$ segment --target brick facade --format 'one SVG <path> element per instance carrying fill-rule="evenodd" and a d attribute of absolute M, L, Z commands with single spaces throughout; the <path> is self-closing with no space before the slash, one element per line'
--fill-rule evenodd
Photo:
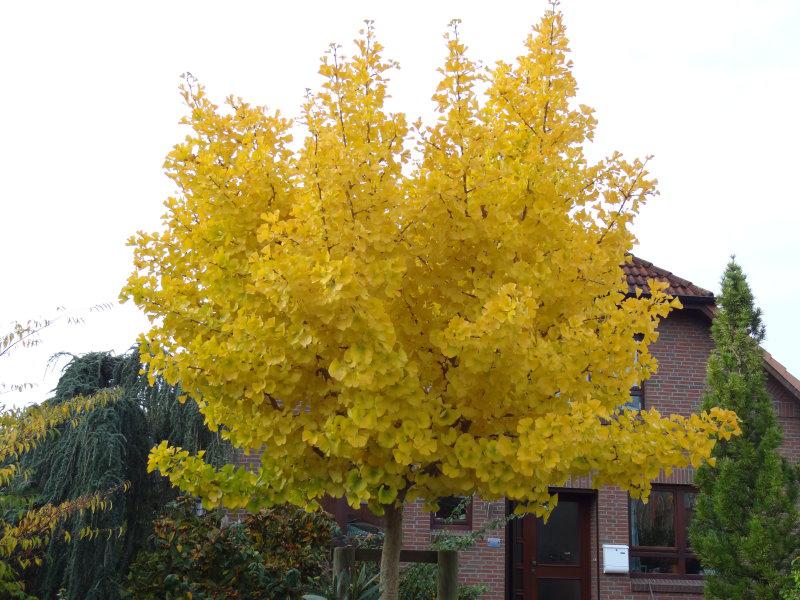
<path fill-rule="evenodd" d="M 505 599 L 506 541 L 506 529 L 504 525 L 496 529 L 489 529 L 475 547 L 459 554 L 459 573 L 461 581 L 466 584 L 486 584 L 490 591 L 482 597 L 488 600 L 501 600 Z M 427 549 L 435 536 L 442 530 L 431 528 L 431 514 L 423 510 L 422 501 L 405 505 L 403 535 L 405 549 Z M 474 498 L 472 505 L 472 530 L 482 530 L 487 523 L 496 522 L 504 517 L 506 513 L 505 501 L 489 502 Z M 499 547 L 490 547 L 489 538 L 499 539 Z M 466 532 L 450 531 L 455 536 Z"/>
<path fill-rule="evenodd" d="M 696 310 L 674 311 L 659 327 L 659 339 L 650 349 L 660 365 L 655 375 L 644 384 L 644 403 L 646 408 L 654 408 L 665 414 L 676 414 L 687 415 L 699 408 L 705 386 L 707 361 L 713 345 L 710 335 L 710 323 L 708 317 Z M 681 598 L 685 600 L 702 596 L 701 590 L 697 590 L 695 582 L 687 583 L 687 587 L 693 585 L 700 595 L 683 592 L 676 596 L 662 590 L 670 583 L 662 580 L 649 584 L 625 574 L 604 575 L 599 568 L 599 600 L 640 600 Z M 618 489 L 604 488 L 598 492 L 598 508 L 600 527 L 600 544 L 629 544 L 629 505 L 627 493 Z M 694 478 L 693 469 L 678 469 L 668 478 L 658 477 L 658 483 L 691 484 Z M 598 548 L 593 548 L 598 562 L 602 559 Z"/>

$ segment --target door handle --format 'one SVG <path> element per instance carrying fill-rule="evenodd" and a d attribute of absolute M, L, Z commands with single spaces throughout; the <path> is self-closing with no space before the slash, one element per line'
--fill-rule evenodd
<path fill-rule="evenodd" d="M 535 574 L 536 567 L 537 565 L 537 561 L 533 559 L 532 559 L 530 563 L 531 574 Z"/>

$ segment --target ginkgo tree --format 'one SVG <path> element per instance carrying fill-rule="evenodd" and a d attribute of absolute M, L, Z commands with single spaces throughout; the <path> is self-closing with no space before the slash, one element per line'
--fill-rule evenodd
<path fill-rule="evenodd" d="M 162 232 L 134 235 L 135 269 L 121 295 L 142 308 L 153 323 L 140 348 L 151 375 L 161 374 L 196 399 L 210 428 L 222 427 L 233 445 L 261 455 L 260 469 L 213 468 L 200 457 L 163 444 L 152 451 L 149 465 L 210 505 L 250 509 L 285 502 L 313 508 L 326 493 L 386 516 L 381 598 L 396 599 L 403 503 L 423 498 L 430 508 L 442 496 L 476 494 L 488 499 L 511 498 L 524 510 L 544 515 L 556 504 L 548 488 L 564 484 L 569 477 L 591 474 L 596 485 L 617 484 L 636 497 L 648 495 L 651 480 L 663 469 L 706 462 L 716 440 L 738 433 L 736 415 L 719 409 L 687 418 L 619 410 L 634 383 L 647 378 L 657 366 L 647 347 L 657 338 L 656 325 L 677 303 L 654 281 L 649 295 L 629 295 L 621 267 L 634 241 L 630 223 L 656 187 L 642 160 L 627 161 L 618 153 L 592 163 L 584 153 L 597 125 L 591 109 L 577 103 L 562 15 L 554 8 L 534 28 L 517 60 L 484 69 L 468 57 L 455 22 L 446 36 L 448 54 L 433 98 L 438 116 L 427 126 L 384 107 L 394 62 L 385 59 L 370 22 L 360 34 L 353 57 L 343 57 L 335 46 L 321 59 L 322 88 L 308 94 L 298 122 L 230 97 L 225 110 L 211 103 L 203 88 L 189 79 L 182 89 L 190 113 L 183 121 L 192 131 L 169 153 L 165 165 L 179 192 L 167 200 Z"/>

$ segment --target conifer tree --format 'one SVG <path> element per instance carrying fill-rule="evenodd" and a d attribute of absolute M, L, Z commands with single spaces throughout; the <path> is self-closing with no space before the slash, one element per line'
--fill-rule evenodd
<path fill-rule="evenodd" d="M 797 555 L 800 544 L 798 533 L 798 490 L 797 471 L 779 453 L 782 435 L 766 384 L 762 350 L 759 345 L 765 334 L 760 311 L 754 304 L 754 298 L 741 267 L 732 259 L 722 277 L 722 291 L 712 329 L 715 346 L 708 363 L 708 383 L 703 409 L 721 408 L 735 411 L 741 420 L 742 436 L 718 443 L 713 453 L 717 464 L 701 466 L 695 479 L 700 491 L 690 529 L 690 540 L 708 576 L 705 592 L 706 598 L 725 600 L 752 599 L 779 599 L 781 591 L 788 583 L 792 559 Z"/>
<path fill-rule="evenodd" d="M 42 441 L 35 450 L 23 458 L 30 475 L 30 487 L 40 500 L 55 505 L 107 490 L 115 490 L 105 511 L 75 514 L 60 523 L 57 532 L 49 542 L 41 568 L 29 573 L 28 589 L 41 598 L 54 598 L 58 595 L 65 600 L 115 600 L 121 597 L 121 584 L 138 550 L 144 546 L 157 511 L 177 494 L 163 479 L 146 473 L 147 456 L 151 447 L 163 440 L 191 447 L 195 451 L 207 450 L 207 459 L 219 465 L 226 454 L 217 435 L 206 427 L 194 401 L 179 403 L 180 389 L 157 379 L 151 385 L 142 373 L 137 351 L 118 356 L 106 352 L 96 352 L 72 358 L 66 366 L 48 406 L 57 407 L 80 395 L 91 396 L 113 387 L 120 392 L 116 401 L 86 412 L 82 420 L 59 427 L 59 434 Z"/>

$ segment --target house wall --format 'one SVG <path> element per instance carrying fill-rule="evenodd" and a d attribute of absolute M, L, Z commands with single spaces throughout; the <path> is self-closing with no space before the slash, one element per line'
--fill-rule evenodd
<path fill-rule="evenodd" d="M 783 433 L 783 441 L 781 449 L 782 454 L 790 461 L 794 463 L 800 461 L 800 402 L 789 394 L 789 392 L 770 375 L 767 379 L 767 389 L 774 401 L 777 414 Z"/>
<path fill-rule="evenodd" d="M 644 385 L 644 408 L 655 408 L 663 414 L 678 414 L 686 416 L 699 408 L 705 387 L 706 366 L 713 344 L 710 335 L 708 319 L 698 311 L 684 310 L 674 312 L 659 325 L 659 338 L 651 347 L 651 352 L 658 362 L 658 370 Z M 605 544 L 629 544 L 628 493 L 616 488 L 603 488 L 598 493 L 598 509 L 600 516 L 600 548 Z M 634 582 L 628 574 L 600 574 L 600 600 L 651 600 L 650 592 L 633 592 Z M 678 469 L 669 478 L 661 476 L 657 481 L 661 483 L 691 484 L 694 479 L 693 469 Z M 662 592 L 656 598 L 667 600 L 671 596 Z M 686 600 L 696 595 L 683 593 L 679 596 Z"/>
<path fill-rule="evenodd" d="M 506 540 L 506 529 L 503 521 L 505 514 L 505 501 L 488 502 L 477 498 L 472 501 L 472 531 L 481 530 L 488 525 L 499 523 L 500 527 L 488 528 L 483 532 L 476 545 L 470 549 L 459 553 L 459 578 L 463 584 L 486 584 L 490 589 L 482 598 L 489 600 L 504 600 L 505 596 Z M 410 549 L 427 549 L 435 536 L 444 532 L 451 535 L 464 535 L 470 532 L 441 529 L 431 529 L 431 515 L 423 509 L 421 501 L 405 505 L 404 511 L 404 547 Z M 489 547 L 488 538 L 497 538 L 501 541 L 499 547 Z"/>
<path fill-rule="evenodd" d="M 660 338 L 650 349 L 659 362 L 658 372 L 644 385 L 645 408 L 657 408 L 664 414 L 673 413 L 686 415 L 699 409 L 705 387 L 707 361 L 713 346 L 708 319 L 698 311 L 685 310 L 672 313 L 659 327 Z M 691 589 L 698 584 L 693 581 L 652 580 L 653 596 L 647 588 L 647 581 L 633 579 L 627 575 L 600 575 L 600 600 L 688 600 L 702 598 L 702 591 Z M 600 548 L 604 543 L 629 544 L 628 498 L 626 493 L 618 489 L 603 488 L 598 493 L 598 506 L 600 529 Z M 792 461 L 800 460 L 800 404 L 771 376 L 767 376 L 767 388 L 773 400 L 784 434 L 782 453 Z M 692 484 L 694 480 L 694 468 L 675 470 L 671 477 L 658 477 L 656 483 Z"/>
<path fill-rule="evenodd" d="M 649 349 L 658 362 L 658 370 L 644 385 L 645 407 L 657 409 L 665 414 L 678 414 L 686 416 L 699 409 L 706 381 L 706 365 L 714 343 L 711 339 L 708 318 L 698 311 L 684 309 L 679 311 L 674 311 L 658 326 L 659 338 Z"/>

